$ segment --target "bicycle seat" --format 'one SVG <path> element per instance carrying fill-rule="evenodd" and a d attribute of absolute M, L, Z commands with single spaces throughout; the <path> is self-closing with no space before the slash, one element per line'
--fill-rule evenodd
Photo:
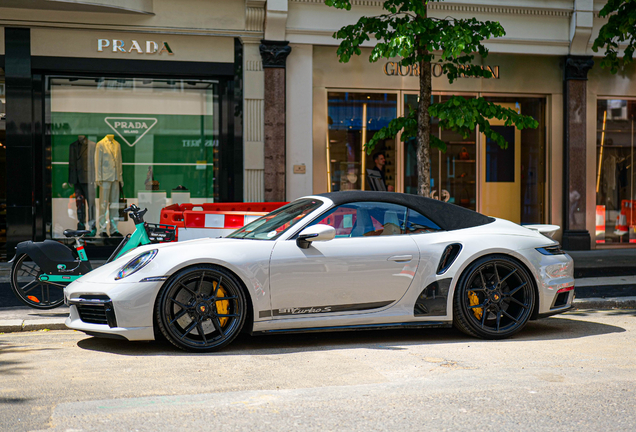
<path fill-rule="evenodd" d="M 67 229 L 62 233 L 67 237 L 81 237 L 92 232 L 89 230 L 73 230 Z"/>

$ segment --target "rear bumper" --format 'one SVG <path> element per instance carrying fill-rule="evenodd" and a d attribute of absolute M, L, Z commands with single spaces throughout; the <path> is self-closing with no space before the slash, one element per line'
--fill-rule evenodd
<path fill-rule="evenodd" d="M 574 267 L 573 259 L 568 254 L 550 255 L 544 255 L 533 248 L 520 251 L 526 260 L 531 264 L 530 269 L 534 273 L 538 286 L 539 295 L 535 309 L 532 318 L 536 319 L 540 317 L 550 316 L 564 312 L 571 308 L 574 297 L 574 286 L 575 282 L 573 273 Z"/>
<path fill-rule="evenodd" d="M 552 310 L 548 312 L 538 314 L 535 319 L 541 319 L 545 318 L 559 314 L 569 311 L 573 309 L 573 305 L 571 305 L 566 307 Z"/>

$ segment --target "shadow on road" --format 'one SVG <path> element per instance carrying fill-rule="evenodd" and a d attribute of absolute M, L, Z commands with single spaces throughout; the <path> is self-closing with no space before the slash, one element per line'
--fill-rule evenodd
<path fill-rule="evenodd" d="M 24 366 L 22 361 L 11 360 L 7 359 L 7 355 L 15 353 L 20 353 L 20 354 L 38 351 L 53 350 L 55 348 L 35 348 L 24 346 L 11 344 L 4 341 L 0 340 L 0 376 L 4 376 L 22 374 L 26 371 L 33 369 L 34 368 Z M 0 398 L 0 403 L 7 403 L 5 399 Z"/>
<path fill-rule="evenodd" d="M 80 348 L 88 350 L 124 355 L 142 356 L 165 355 L 182 355 L 186 356 L 197 355 L 267 355 L 308 351 L 316 351 L 349 348 L 357 348 L 387 350 L 400 350 L 409 345 L 416 345 L 454 343 L 492 343 L 489 341 L 474 339 L 454 329 L 404 329 L 396 330 L 330 332 L 298 334 L 281 334 L 262 336 L 241 335 L 226 348 L 216 353 L 188 353 L 179 350 L 166 341 L 140 342 L 129 342 L 117 340 L 88 337 L 78 342 Z M 496 343 L 514 343 L 518 341 L 532 341 L 565 340 L 607 334 L 625 332 L 623 328 L 591 321 L 576 319 L 569 319 L 566 314 L 561 316 L 530 322 L 523 331 L 511 338 Z M 636 311 L 632 311 L 626 315 L 636 315 Z M 593 311 L 588 313 L 593 316 Z"/>

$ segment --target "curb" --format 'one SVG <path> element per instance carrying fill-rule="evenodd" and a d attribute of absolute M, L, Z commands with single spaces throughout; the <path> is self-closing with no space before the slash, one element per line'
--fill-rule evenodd
<path fill-rule="evenodd" d="M 15 319 L 17 320 L 0 320 L 0 333 L 10 333 L 43 330 L 70 330 L 65 324 L 65 318 L 60 318 L 58 319 L 25 320 Z"/>
<path fill-rule="evenodd" d="M 594 298 L 590 298 L 574 299 L 573 305 L 575 309 L 597 309 L 601 310 L 616 309 L 636 309 L 636 297 L 623 297 L 603 298 L 598 297 Z"/>

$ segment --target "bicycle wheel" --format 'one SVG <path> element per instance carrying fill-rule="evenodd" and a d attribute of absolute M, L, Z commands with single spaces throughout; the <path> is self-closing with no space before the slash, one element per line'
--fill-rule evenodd
<path fill-rule="evenodd" d="M 69 283 L 39 281 L 39 277 L 43 272 L 37 264 L 26 254 L 21 254 L 15 261 L 12 267 L 11 272 L 10 284 L 13 291 L 17 298 L 30 307 L 38 309 L 52 309 L 61 305 L 64 300 L 63 289 Z"/>

